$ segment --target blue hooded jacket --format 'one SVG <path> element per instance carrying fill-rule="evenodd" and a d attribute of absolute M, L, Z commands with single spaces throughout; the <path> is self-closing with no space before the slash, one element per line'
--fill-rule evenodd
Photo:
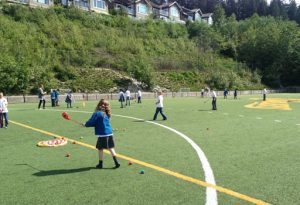
<path fill-rule="evenodd" d="M 95 135 L 97 135 L 100 137 L 104 137 L 113 135 L 112 130 L 112 129 L 109 118 L 104 112 L 100 111 L 95 111 L 97 112 L 94 112 L 90 119 L 85 123 L 85 126 L 88 127 L 95 127 Z"/>

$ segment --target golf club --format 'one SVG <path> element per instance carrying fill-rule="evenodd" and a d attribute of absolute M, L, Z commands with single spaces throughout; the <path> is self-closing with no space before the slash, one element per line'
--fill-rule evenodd
<path fill-rule="evenodd" d="M 209 101 L 209 97 L 208 99 L 203 102 L 206 103 Z"/>

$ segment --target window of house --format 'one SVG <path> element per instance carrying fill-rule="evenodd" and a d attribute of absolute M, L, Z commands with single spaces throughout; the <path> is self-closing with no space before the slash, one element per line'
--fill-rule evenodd
<path fill-rule="evenodd" d="M 179 17 L 178 18 L 180 17 L 178 9 L 175 7 L 171 7 L 171 15 L 175 17 Z"/>
<path fill-rule="evenodd" d="M 138 13 L 147 14 L 148 12 L 147 6 L 144 4 L 139 4 L 138 7 Z"/>
<path fill-rule="evenodd" d="M 169 14 L 168 9 L 164 9 L 160 11 L 161 16 L 162 15 L 169 16 Z"/>
<path fill-rule="evenodd" d="M 44 4 L 49 4 L 49 1 L 47 0 L 36 0 L 37 3 Z"/>
<path fill-rule="evenodd" d="M 127 10 L 128 14 L 133 14 L 134 13 L 133 6 L 132 7 L 131 5 L 127 7 Z"/>
<path fill-rule="evenodd" d="M 105 9 L 106 7 L 106 2 L 102 0 L 94 0 L 94 7 L 97 8 Z"/>

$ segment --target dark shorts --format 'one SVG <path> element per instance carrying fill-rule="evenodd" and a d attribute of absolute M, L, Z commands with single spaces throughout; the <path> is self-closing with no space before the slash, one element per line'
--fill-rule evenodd
<path fill-rule="evenodd" d="M 114 144 L 113 136 L 110 136 L 106 137 L 98 137 L 97 143 L 96 146 L 97 149 L 107 149 L 114 148 L 115 145 Z"/>

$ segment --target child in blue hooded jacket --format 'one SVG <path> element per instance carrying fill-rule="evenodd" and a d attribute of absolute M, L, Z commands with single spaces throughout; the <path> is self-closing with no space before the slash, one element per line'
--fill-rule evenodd
<path fill-rule="evenodd" d="M 95 129 L 95 134 L 98 138 L 96 146 L 97 150 L 98 148 L 99 156 L 99 164 L 95 167 L 101 169 L 103 168 L 103 149 L 108 149 L 110 152 L 112 156 L 115 163 L 115 168 L 121 167 L 117 159 L 116 155 L 117 155 L 114 149 L 114 143 L 112 129 L 110 122 L 111 112 L 109 104 L 106 100 L 102 99 L 101 99 L 95 109 L 95 111 L 89 120 L 85 123 L 84 127 L 94 127 Z"/>

